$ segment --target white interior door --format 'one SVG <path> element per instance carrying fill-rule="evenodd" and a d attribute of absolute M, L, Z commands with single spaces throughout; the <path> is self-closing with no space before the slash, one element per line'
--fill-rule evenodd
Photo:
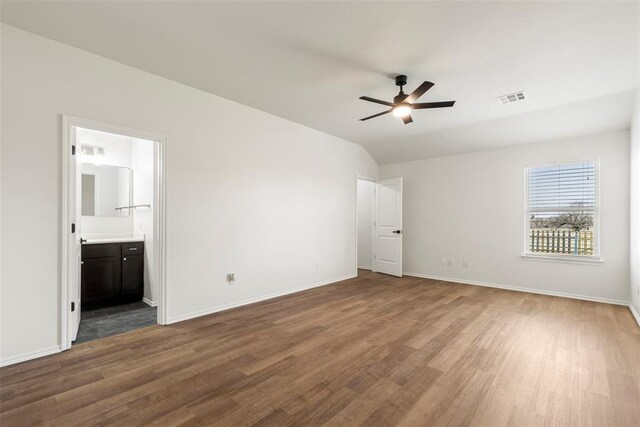
<path fill-rule="evenodd" d="M 80 155 L 80 146 L 76 142 L 76 135 L 75 128 L 71 129 L 71 143 L 76 145 L 75 150 L 71 150 L 70 167 L 71 188 L 69 200 L 69 210 L 71 218 L 71 223 L 75 225 L 75 232 L 72 233 L 70 248 L 68 274 L 69 282 L 69 297 L 71 304 L 65 309 L 70 310 L 69 323 L 69 337 L 72 342 L 76 340 L 80 322 L 81 280 L 81 232 L 80 228 L 81 210 L 81 171 L 79 159 Z"/>
<path fill-rule="evenodd" d="M 376 214 L 375 223 L 375 243 L 374 266 L 375 271 L 392 275 L 402 277 L 402 205 L 403 177 L 380 181 L 377 185 L 375 201 L 375 210 Z"/>

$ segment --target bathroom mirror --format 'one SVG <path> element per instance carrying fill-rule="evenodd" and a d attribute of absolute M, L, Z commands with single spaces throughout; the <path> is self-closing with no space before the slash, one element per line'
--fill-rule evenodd
<path fill-rule="evenodd" d="M 125 208 L 131 205 L 132 173 L 131 169 L 124 167 L 83 163 L 81 166 L 81 216 L 117 217 L 130 215 L 130 209 Z"/>

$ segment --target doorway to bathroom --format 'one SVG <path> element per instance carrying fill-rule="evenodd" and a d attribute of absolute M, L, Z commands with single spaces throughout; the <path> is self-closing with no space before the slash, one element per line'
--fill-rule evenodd
<path fill-rule="evenodd" d="M 67 349 L 74 345 L 165 322 L 164 259 L 164 137 L 147 132 L 63 115 L 63 195 L 62 282 L 60 303 L 61 349 Z"/>

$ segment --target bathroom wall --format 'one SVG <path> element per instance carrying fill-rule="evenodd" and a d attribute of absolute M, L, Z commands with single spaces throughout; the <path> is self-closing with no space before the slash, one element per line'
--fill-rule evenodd
<path fill-rule="evenodd" d="M 154 199 L 154 167 L 155 163 L 154 142 L 135 139 L 132 142 L 133 193 L 133 205 L 148 204 L 153 207 Z M 154 280 L 155 276 L 154 253 L 154 231 L 153 212 L 151 208 L 138 208 L 132 211 L 134 233 L 143 233 L 145 238 L 144 298 L 146 302 L 154 306 L 157 301 L 157 293 Z"/>
<path fill-rule="evenodd" d="M 101 147 L 105 150 L 103 155 L 96 155 L 92 156 L 80 154 L 82 163 L 89 163 L 132 168 L 133 164 L 132 152 L 133 148 L 133 142 L 131 138 L 90 130 L 82 129 L 78 129 L 76 135 L 76 141 L 81 146 L 90 146 Z M 80 223 L 80 232 L 85 234 L 88 233 L 131 233 L 133 230 L 133 219 L 132 215 L 118 217 L 96 216 L 82 216 Z"/>

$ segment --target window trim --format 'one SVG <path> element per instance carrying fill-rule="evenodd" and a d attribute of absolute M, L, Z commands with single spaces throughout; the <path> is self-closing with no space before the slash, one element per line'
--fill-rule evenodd
<path fill-rule="evenodd" d="M 523 251 L 521 255 L 522 259 L 541 261 L 553 261 L 573 263 L 602 263 L 601 252 L 601 233 L 600 212 L 601 208 L 600 201 L 600 159 L 596 157 L 594 158 L 583 158 L 579 159 L 537 163 L 526 163 L 524 167 L 524 209 L 523 216 L 524 220 L 523 233 L 524 238 L 523 243 Z M 529 201 L 529 170 L 532 168 L 554 166 L 583 162 L 595 162 L 595 177 L 596 181 L 595 190 L 595 202 L 593 211 L 594 247 L 594 255 L 590 256 L 565 254 L 540 253 L 532 252 L 529 249 Z"/>
<path fill-rule="evenodd" d="M 549 254 L 537 255 L 533 253 L 525 253 L 521 255 L 521 259 L 529 261 L 539 261 L 554 262 L 574 264 L 600 264 L 605 261 L 600 257 L 590 256 L 579 256 L 564 254 Z"/>

